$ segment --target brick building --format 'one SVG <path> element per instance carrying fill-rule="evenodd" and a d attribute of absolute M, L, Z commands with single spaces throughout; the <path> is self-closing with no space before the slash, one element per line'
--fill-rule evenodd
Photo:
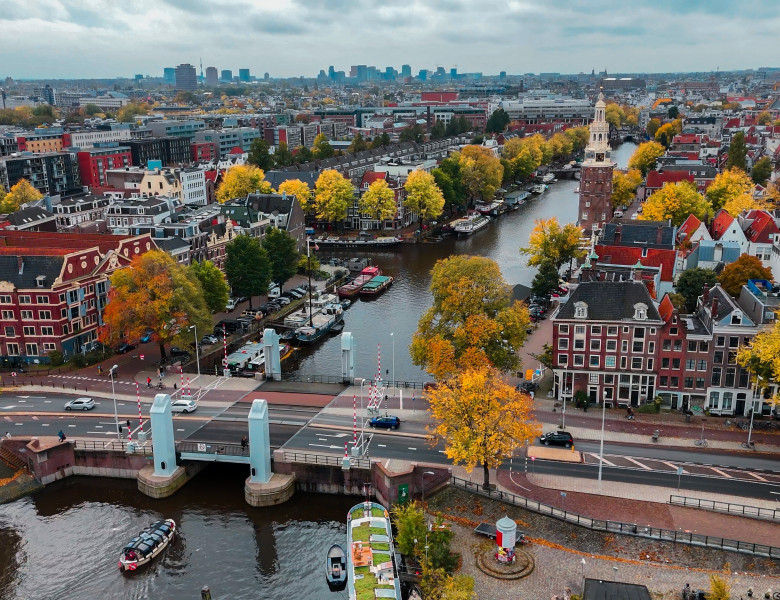
<path fill-rule="evenodd" d="M 118 169 L 131 165 L 132 158 L 130 148 L 126 146 L 114 146 L 110 147 L 100 147 L 83 150 L 76 153 L 83 185 L 91 187 L 107 185 L 106 170 L 111 169 Z"/>
<path fill-rule="evenodd" d="M 585 159 L 582 163 L 580 185 L 579 208 L 579 224 L 587 235 L 595 229 L 601 229 L 612 218 L 613 208 L 611 203 L 613 170 L 615 165 L 610 158 L 609 133 L 609 125 L 605 119 L 605 110 L 606 104 L 603 96 L 600 92 L 595 108 L 595 117 L 590 126 L 590 133 L 589 142 L 585 150 Z"/>

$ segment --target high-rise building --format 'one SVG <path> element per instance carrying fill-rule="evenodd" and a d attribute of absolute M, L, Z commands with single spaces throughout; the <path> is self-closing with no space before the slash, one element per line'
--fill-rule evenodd
<path fill-rule="evenodd" d="M 177 90 L 184 91 L 197 91 L 197 73 L 195 67 L 190 64 L 186 63 L 178 65 L 175 69 L 175 86 Z"/>
<path fill-rule="evenodd" d="M 239 81 L 242 82 L 249 82 L 250 80 L 250 69 L 246 68 L 241 68 L 243 69 L 239 69 Z"/>
<path fill-rule="evenodd" d="M 585 157 L 581 170 L 579 205 L 579 224 L 588 236 L 594 229 L 602 229 L 605 223 L 612 219 L 613 209 L 611 202 L 613 170 L 616 163 L 611 162 L 609 140 L 609 124 L 605 119 L 605 104 L 603 93 L 600 93 L 595 106 L 595 117 L 590 126 L 589 142 L 585 150 Z"/>
<path fill-rule="evenodd" d="M 411 78 L 412 74 L 411 66 L 407 64 L 401 66 L 401 77 L 406 78 Z"/>
<path fill-rule="evenodd" d="M 424 69 L 423 69 L 419 71 L 418 76 L 419 80 L 422 81 L 426 81 L 428 76 L 428 71 Z"/>
<path fill-rule="evenodd" d="M 458 77 L 457 68 L 451 68 L 450 71 L 450 78 L 454 80 L 455 79 Z"/>
<path fill-rule="evenodd" d="M 206 85 L 211 86 L 216 86 L 218 83 L 218 72 L 216 67 L 211 66 L 206 68 L 205 77 L 205 81 Z"/>
<path fill-rule="evenodd" d="M 499 79 L 506 79 L 506 71 L 500 71 L 499 75 Z"/>
<path fill-rule="evenodd" d="M 265 81 L 269 81 L 270 77 L 270 74 L 267 72 L 265 72 L 264 75 L 264 79 Z"/>
<path fill-rule="evenodd" d="M 175 68 L 164 68 L 164 72 L 163 77 L 164 83 L 170 85 L 175 85 L 176 80 L 175 75 L 176 71 Z"/>
<path fill-rule="evenodd" d="M 233 77 L 232 72 L 232 70 L 222 70 L 221 73 L 220 80 L 223 82 L 232 82 Z"/>

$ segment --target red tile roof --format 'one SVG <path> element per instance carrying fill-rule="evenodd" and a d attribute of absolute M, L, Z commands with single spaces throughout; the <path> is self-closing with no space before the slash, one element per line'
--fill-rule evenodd
<path fill-rule="evenodd" d="M 668 294 L 665 294 L 658 308 L 660 316 L 665 322 L 669 321 L 675 309 L 670 299 Z"/>
<path fill-rule="evenodd" d="M 666 171 L 662 172 L 654 171 L 650 171 L 647 176 L 646 188 L 658 189 L 662 188 L 664 184 L 671 183 L 676 183 L 682 181 L 687 181 L 694 182 L 694 177 L 691 173 L 683 171 Z"/>
<path fill-rule="evenodd" d="M 692 144 L 701 142 L 697 134 L 682 134 L 680 135 L 674 136 L 672 143 L 675 144 Z"/>
<path fill-rule="evenodd" d="M 634 266 L 638 260 L 643 265 L 649 267 L 661 267 L 661 281 L 672 281 L 676 254 L 676 250 L 617 246 L 596 245 L 595 250 L 600 262 L 617 265 L 623 265 Z M 648 255 L 642 256 L 644 250 Z"/>
<path fill-rule="evenodd" d="M 724 210 L 720 209 L 713 220 L 711 233 L 714 240 L 718 240 L 733 222 L 734 218 Z"/>
<path fill-rule="evenodd" d="M 383 172 L 366 171 L 363 175 L 361 182 L 361 187 L 368 185 L 376 181 L 385 180 L 387 179 L 387 173 Z"/>
<path fill-rule="evenodd" d="M 741 122 L 739 118 L 731 118 L 724 124 L 724 128 L 726 129 L 737 128 L 741 126 Z"/>
<path fill-rule="evenodd" d="M 765 211 L 750 211 L 757 213 L 753 222 L 747 229 L 745 234 L 748 240 L 753 243 L 769 243 L 772 241 L 770 236 L 780 232 L 772 216 Z"/>
<path fill-rule="evenodd" d="M 104 253 L 117 248 L 122 240 L 127 239 L 132 236 L 101 234 L 41 232 L 4 230 L 0 234 L 0 250 L 3 250 L 3 254 L 16 254 L 21 247 L 27 255 L 35 255 L 40 251 L 41 255 L 58 254 L 65 254 L 97 247 Z"/>
<path fill-rule="evenodd" d="M 702 222 L 695 215 L 691 214 L 683 223 L 678 230 L 678 240 L 682 241 L 683 239 L 690 239 L 691 235 L 698 229 Z M 685 234 L 684 238 L 681 234 Z"/>

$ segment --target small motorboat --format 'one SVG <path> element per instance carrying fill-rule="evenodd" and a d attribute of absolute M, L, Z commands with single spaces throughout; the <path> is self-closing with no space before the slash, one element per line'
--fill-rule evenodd
<path fill-rule="evenodd" d="M 285 330 L 280 336 L 280 341 L 284 342 L 288 342 L 294 339 L 295 338 L 295 334 L 294 330 L 290 329 L 291 330 Z"/>
<path fill-rule="evenodd" d="M 154 523 L 142 531 L 123 548 L 119 561 L 119 568 L 123 571 L 134 571 L 138 568 L 150 562 L 161 553 L 174 538 L 177 526 L 172 518 Z"/>
<path fill-rule="evenodd" d="M 352 302 L 350 299 L 345 299 L 340 302 L 342 309 L 346 310 L 347 309 L 351 306 Z"/>
<path fill-rule="evenodd" d="M 347 581 L 346 554 L 341 545 L 333 544 L 328 551 L 326 559 L 326 580 L 331 591 L 339 591 L 345 588 Z"/>
<path fill-rule="evenodd" d="M 344 327 L 344 321 L 342 320 L 337 322 L 330 328 L 330 333 L 340 333 L 343 331 Z"/>

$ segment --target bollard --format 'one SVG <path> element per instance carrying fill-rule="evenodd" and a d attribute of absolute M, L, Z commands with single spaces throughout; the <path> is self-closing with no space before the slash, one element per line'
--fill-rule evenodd
<path fill-rule="evenodd" d="M 210 590 L 208 586 L 203 586 L 201 590 L 201 600 L 212 600 L 212 598 Z"/>

